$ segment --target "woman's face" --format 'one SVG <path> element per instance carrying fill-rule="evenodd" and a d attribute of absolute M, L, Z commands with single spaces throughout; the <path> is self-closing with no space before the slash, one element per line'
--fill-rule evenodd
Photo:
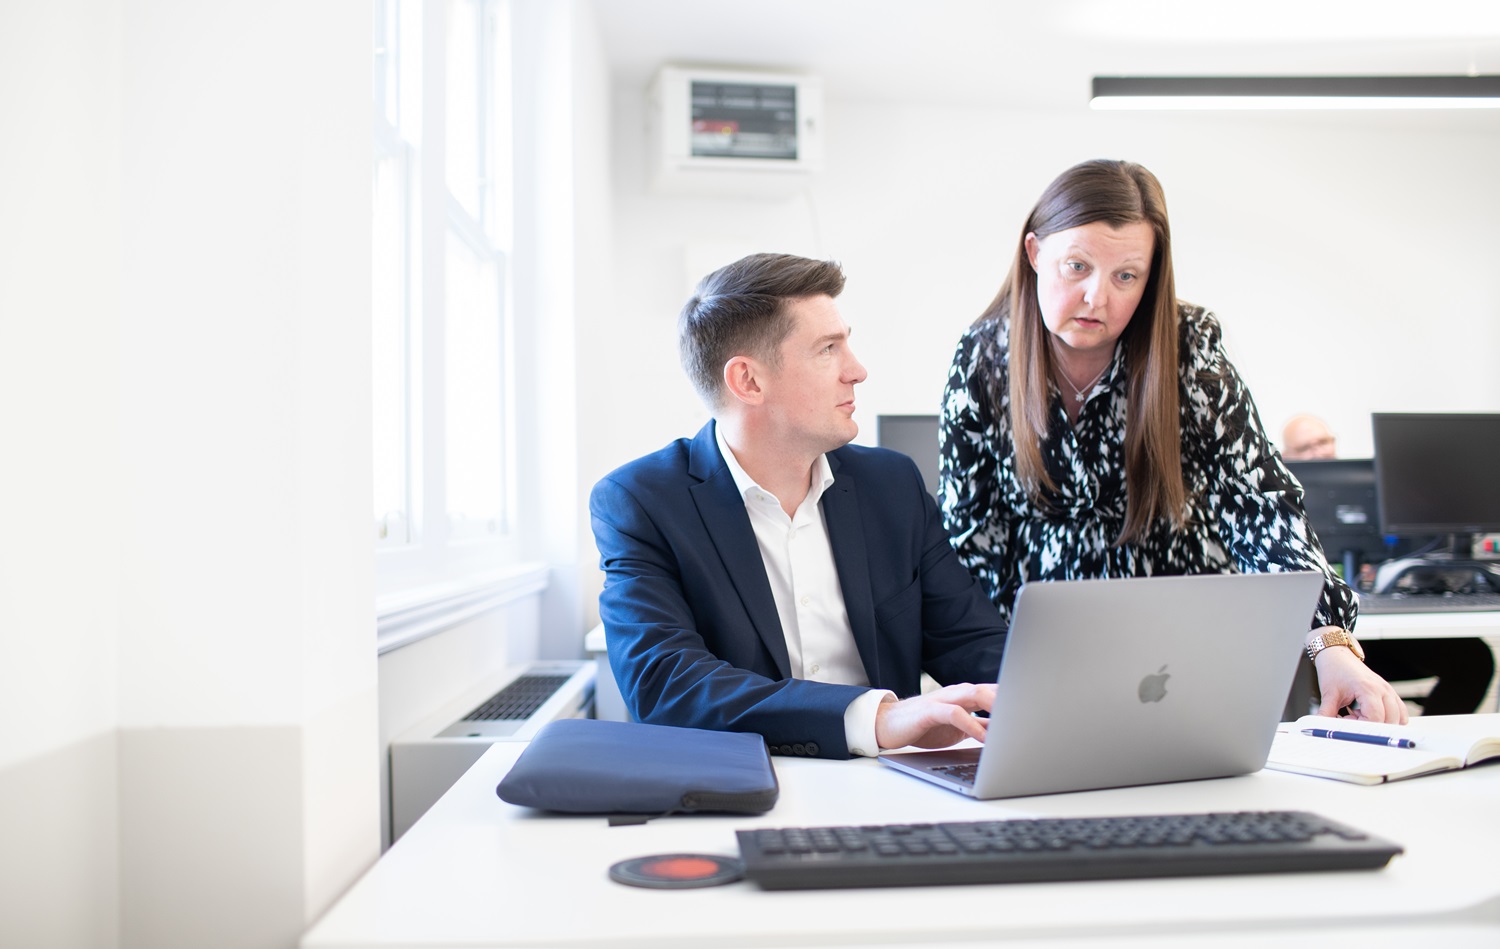
<path fill-rule="evenodd" d="M 1149 279 L 1155 237 L 1149 222 L 1136 222 L 1113 228 L 1102 220 L 1038 238 L 1033 232 L 1026 235 L 1025 246 L 1032 268 L 1036 272 L 1038 304 L 1047 329 L 1065 348 L 1085 352 L 1110 351 L 1133 317 Z"/>

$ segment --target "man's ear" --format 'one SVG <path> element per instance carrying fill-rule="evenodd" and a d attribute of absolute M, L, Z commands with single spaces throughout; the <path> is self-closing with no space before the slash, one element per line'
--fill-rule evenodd
<path fill-rule="evenodd" d="M 735 356 L 724 365 L 723 375 L 725 390 L 728 396 L 742 403 L 752 405 L 759 404 L 765 397 L 761 385 L 762 368 L 756 360 L 745 356 Z"/>

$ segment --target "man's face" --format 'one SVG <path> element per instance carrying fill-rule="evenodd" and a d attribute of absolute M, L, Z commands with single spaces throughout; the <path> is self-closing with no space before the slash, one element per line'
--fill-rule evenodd
<path fill-rule="evenodd" d="M 832 297 L 820 295 L 789 300 L 785 305 L 795 324 L 792 333 L 780 344 L 781 367 L 766 370 L 764 404 L 776 435 L 785 441 L 789 449 L 823 453 L 849 443 L 858 433 L 858 426 L 852 417 L 855 409 L 854 386 L 865 380 L 867 373 L 849 347 L 849 331 Z"/>
<path fill-rule="evenodd" d="M 1330 430 L 1319 420 L 1307 418 L 1299 418 L 1288 424 L 1283 434 L 1283 458 L 1287 460 L 1319 460 L 1334 459 L 1336 455 L 1336 441 Z"/>

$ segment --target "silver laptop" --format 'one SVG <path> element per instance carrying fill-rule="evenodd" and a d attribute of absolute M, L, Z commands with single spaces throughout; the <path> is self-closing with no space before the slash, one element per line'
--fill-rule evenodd
<path fill-rule="evenodd" d="M 985 743 L 980 747 L 881 755 L 885 764 L 976 798 L 987 799 L 1229 776 L 1261 770 L 1286 704 L 1323 583 L 1321 573 L 1303 572 L 1044 582 L 1025 584 L 1017 598 Z"/>

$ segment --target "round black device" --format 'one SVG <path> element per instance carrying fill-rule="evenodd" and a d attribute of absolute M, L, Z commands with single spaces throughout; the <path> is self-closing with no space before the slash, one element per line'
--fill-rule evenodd
<path fill-rule="evenodd" d="M 609 868 L 609 878 L 624 884 L 652 888 L 692 888 L 719 885 L 740 880 L 745 867 L 738 858 L 707 854 L 660 854 L 629 859 L 616 863 Z"/>

